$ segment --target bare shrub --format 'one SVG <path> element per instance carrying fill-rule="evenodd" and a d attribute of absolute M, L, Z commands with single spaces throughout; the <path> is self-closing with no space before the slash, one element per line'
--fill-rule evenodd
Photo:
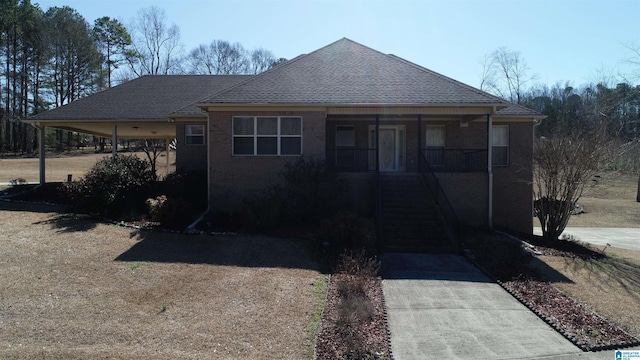
<path fill-rule="evenodd" d="M 590 179 L 605 168 L 619 150 L 615 145 L 614 139 L 607 134 L 605 123 L 592 129 L 581 131 L 574 129 L 557 132 L 555 136 L 537 140 L 534 145 L 533 159 L 534 163 L 534 214 L 539 219 L 544 237 L 548 239 L 557 239 L 564 230 L 579 198 Z"/>
<path fill-rule="evenodd" d="M 377 277 L 380 269 L 381 263 L 376 257 L 368 257 L 363 249 L 359 251 L 344 251 L 340 256 L 335 268 L 335 273 L 351 275 L 357 277 L 372 278 Z"/>

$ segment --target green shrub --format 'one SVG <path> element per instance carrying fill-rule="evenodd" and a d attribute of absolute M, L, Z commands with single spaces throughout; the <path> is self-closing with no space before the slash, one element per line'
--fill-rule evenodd
<path fill-rule="evenodd" d="M 182 199 L 173 199 L 162 195 L 155 198 L 148 198 L 145 203 L 147 204 L 152 221 L 159 222 L 164 228 L 176 230 L 184 230 L 193 220 L 193 209 L 190 203 Z"/>
<path fill-rule="evenodd" d="M 284 181 L 281 195 L 285 202 L 285 215 L 287 219 L 309 223 L 331 216 L 346 205 L 344 200 L 348 187 L 347 181 L 334 171 L 328 169 L 324 161 L 315 159 L 307 160 L 300 158 L 295 161 L 286 164 L 280 174 Z"/>
<path fill-rule="evenodd" d="M 318 239 L 323 242 L 326 242 L 339 248 L 349 249 L 360 248 L 371 249 L 375 247 L 375 241 L 376 237 L 374 224 L 371 220 L 352 212 L 339 212 L 334 216 L 321 221 L 318 233 Z"/>
<path fill-rule="evenodd" d="M 147 162 L 133 155 L 120 155 L 113 157 L 107 157 L 97 162 L 83 178 L 67 185 L 67 191 L 73 204 L 78 208 L 93 214 L 108 216 L 114 216 L 141 210 L 141 205 L 146 197 L 143 190 L 154 180 L 154 175 L 150 170 Z"/>
<path fill-rule="evenodd" d="M 277 227 L 281 224 L 283 217 L 283 213 L 284 201 L 282 195 L 282 189 L 279 187 L 269 187 L 263 191 L 262 195 L 257 197 L 244 199 L 242 210 L 243 225 L 246 230 L 257 231 L 269 230 Z"/>
<path fill-rule="evenodd" d="M 186 171 L 180 171 L 168 174 L 162 181 L 161 187 L 157 193 L 165 194 L 167 197 L 175 199 L 182 199 L 192 205 L 195 210 L 204 211 L 207 207 L 207 190 L 208 184 L 206 171 L 195 171 L 190 170 Z"/>

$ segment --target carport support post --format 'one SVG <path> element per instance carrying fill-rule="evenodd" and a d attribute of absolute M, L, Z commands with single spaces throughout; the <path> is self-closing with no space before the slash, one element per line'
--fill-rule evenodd
<path fill-rule="evenodd" d="M 112 135 L 112 155 L 114 158 L 117 154 L 117 125 L 115 125 L 113 126 Z"/>
<path fill-rule="evenodd" d="M 37 124 L 38 134 L 39 158 L 39 183 L 42 187 L 45 183 L 45 127 Z"/>

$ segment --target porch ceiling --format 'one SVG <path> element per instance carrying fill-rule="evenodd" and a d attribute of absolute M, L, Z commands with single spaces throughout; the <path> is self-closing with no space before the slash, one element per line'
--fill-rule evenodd
<path fill-rule="evenodd" d="M 31 122 L 37 126 L 43 126 L 83 133 L 100 137 L 110 138 L 113 134 L 113 130 L 114 124 L 117 128 L 117 137 L 125 139 L 170 139 L 176 137 L 176 128 L 175 123 L 165 120 L 161 121 L 95 121 L 91 122 L 69 121 L 60 121 L 52 122 L 48 121 L 36 122 Z"/>

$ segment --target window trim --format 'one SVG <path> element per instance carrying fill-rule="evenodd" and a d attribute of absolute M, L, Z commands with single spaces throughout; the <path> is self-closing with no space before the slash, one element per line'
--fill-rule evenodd
<path fill-rule="evenodd" d="M 506 128 L 506 144 L 495 144 L 496 138 L 495 134 L 492 134 L 492 167 L 508 167 L 510 164 L 510 132 L 509 125 L 503 124 L 494 125 L 496 124 L 492 125 L 492 130 L 499 128 Z M 495 149 L 497 148 L 506 148 L 506 158 L 504 163 L 495 163 Z"/>
<path fill-rule="evenodd" d="M 261 157 L 268 156 L 303 156 L 303 120 L 301 116 L 272 116 L 268 115 L 256 116 L 245 116 L 239 115 L 232 117 L 231 131 L 232 139 L 231 150 L 232 156 L 257 156 Z M 276 134 L 262 135 L 258 133 L 258 118 L 277 118 L 277 129 Z M 235 129 L 235 121 L 240 118 L 253 119 L 253 134 L 249 135 L 237 135 L 234 133 Z M 258 154 L 258 138 L 276 138 L 276 154 Z M 299 119 L 300 123 L 300 135 L 286 135 L 282 134 L 282 119 Z M 282 154 L 282 140 L 288 138 L 300 138 L 300 154 Z M 235 144 L 237 138 L 249 138 L 253 139 L 253 154 L 236 154 Z"/>
<path fill-rule="evenodd" d="M 204 124 L 186 124 L 184 128 L 185 134 L 185 145 L 190 146 L 203 146 L 206 144 L 205 137 L 206 128 Z M 190 130 L 194 127 L 202 127 L 202 134 L 194 134 L 192 130 Z M 202 141 L 197 143 L 189 140 L 189 139 L 196 139 L 200 138 Z"/>

